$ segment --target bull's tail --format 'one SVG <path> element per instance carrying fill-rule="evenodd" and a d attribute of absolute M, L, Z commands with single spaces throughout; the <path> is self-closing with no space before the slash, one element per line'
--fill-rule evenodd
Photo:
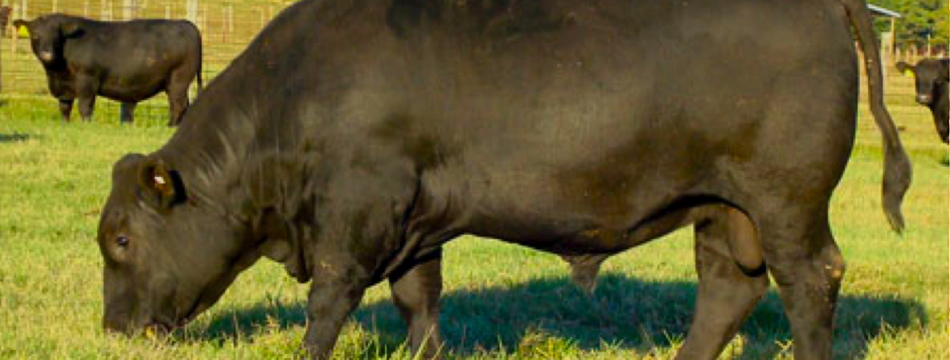
<path fill-rule="evenodd" d="M 884 104 L 882 67 L 877 38 L 874 32 L 871 20 L 871 15 L 864 0 L 839 0 L 844 6 L 851 24 L 854 28 L 861 50 L 864 54 L 865 66 L 868 78 L 869 105 L 875 121 L 882 134 L 884 142 L 884 175 L 882 191 L 884 211 L 892 228 L 899 233 L 904 229 L 904 221 L 900 208 L 904 196 L 910 185 L 912 177 L 912 169 L 910 161 L 902 146 L 896 127 Z"/>

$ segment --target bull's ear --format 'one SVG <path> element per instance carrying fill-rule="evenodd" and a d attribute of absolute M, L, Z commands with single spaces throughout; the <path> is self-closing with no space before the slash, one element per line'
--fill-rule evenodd
<path fill-rule="evenodd" d="M 145 159 L 141 164 L 138 170 L 139 178 L 140 198 L 151 206 L 159 210 L 168 209 L 179 203 L 184 202 L 187 198 L 183 182 L 178 172 L 172 169 L 162 160 L 153 156 Z"/>
<path fill-rule="evenodd" d="M 909 71 L 913 72 L 914 71 L 914 67 L 913 66 L 906 63 L 906 62 L 901 61 L 896 64 L 897 69 L 903 74 Z"/>
<path fill-rule="evenodd" d="M 60 26 L 60 30 L 64 38 L 73 38 L 81 36 L 84 32 L 83 27 L 78 22 L 74 21 L 64 21 Z"/>

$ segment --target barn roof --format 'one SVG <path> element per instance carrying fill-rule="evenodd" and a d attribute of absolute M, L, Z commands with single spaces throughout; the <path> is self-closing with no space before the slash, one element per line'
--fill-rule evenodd
<path fill-rule="evenodd" d="M 900 13 L 887 9 L 870 4 L 867 5 L 869 9 L 873 15 L 885 16 L 886 17 L 898 18 L 902 17 Z"/>

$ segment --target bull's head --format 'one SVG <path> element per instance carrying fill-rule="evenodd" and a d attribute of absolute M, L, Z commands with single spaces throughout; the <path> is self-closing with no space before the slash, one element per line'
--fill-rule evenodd
<path fill-rule="evenodd" d="M 31 21 L 21 20 L 14 21 L 15 28 L 26 27 L 30 36 L 31 45 L 34 53 L 41 62 L 46 66 L 52 66 L 63 61 L 63 53 L 64 45 L 67 39 L 79 37 L 84 33 L 84 29 L 77 19 L 56 14 L 39 17 Z"/>
<path fill-rule="evenodd" d="M 950 60 L 925 59 L 920 61 L 915 65 L 910 65 L 901 61 L 896 65 L 901 72 L 905 72 L 909 70 L 914 73 L 916 82 L 916 99 L 918 103 L 927 106 L 931 105 L 935 100 L 936 89 L 948 83 L 948 64 L 950 64 Z"/>
<path fill-rule="evenodd" d="M 217 301 L 240 271 L 251 265 L 256 258 L 247 259 L 243 247 L 243 227 L 227 210 L 189 198 L 185 182 L 177 171 L 157 156 L 127 155 L 114 166 L 112 191 L 102 212 L 97 239 L 104 261 L 104 309 L 103 324 L 106 329 L 129 333 L 148 328 L 163 330 L 182 325 Z"/>

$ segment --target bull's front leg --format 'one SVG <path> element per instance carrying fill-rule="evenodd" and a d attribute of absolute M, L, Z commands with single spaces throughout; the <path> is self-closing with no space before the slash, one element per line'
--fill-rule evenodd
<path fill-rule="evenodd" d="M 362 213 L 350 211 L 344 203 L 339 206 L 328 206 L 319 210 L 315 222 L 320 225 L 314 229 L 313 238 L 305 239 L 304 249 L 311 275 L 311 286 L 307 307 L 308 322 L 303 347 L 312 359 L 329 359 L 341 329 L 351 312 L 358 306 L 367 287 L 371 285 L 370 279 L 373 269 L 360 261 L 360 257 L 378 252 L 361 236 L 365 231 L 365 223 L 359 219 Z"/>
<path fill-rule="evenodd" d="M 91 120 L 94 108 L 95 100 L 98 90 L 98 80 L 93 76 L 85 74 L 79 74 L 76 78 L 77 95 L 80 115 L 83 121 L 89 121 Z"/>
<path fill-rule="evenodd" d="M 367 285 L 357 279 L 349 278 L 337 273 L 328 272 L 313 279 L 307 305 L 307 316 L 308 322 L 303 347 L 312 359 L 329 359 L 341 329 L 350 314 L 359 304 L 365 291 Z M 334 271 L 343 269 L 337 267 Z"/>
<path fill-rule="evenodd" d="M 319 202 L 313 205 L 315 211 L 313 238 L 305 240 L 306 256 L 313 280 L 307 308 L 308 322 L 304 346 L 311 357 L 319 359 L 329 358 L 341 329 L 349 314 L 358 306 L 366 288 L 376 281 L 378 271 L 397 249 L 403 230 L 402 223 L 415 194 L 416 182 L 392 169 L 379 168 L 371 176 L 351 174 L 345 166 L 340 165 L 334 176 L 322 186 L 321 194 L 314 196 Z"/>
<path fill-rule="evenodd" d="M 62 118 L 64 122 L 68 122 L 70 120 L 71 112 L 73 107 L 74 99 L 70 98 L 71 99 L 59 99 L 59 108 Z"/>

